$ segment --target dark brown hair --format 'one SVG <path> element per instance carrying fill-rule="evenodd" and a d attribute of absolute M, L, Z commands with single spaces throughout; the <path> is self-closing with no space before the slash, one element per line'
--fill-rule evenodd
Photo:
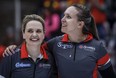
<path fill-rule="evenodd" d="M 90 11 L 86 6 L 79 4 L 75 4 L 71 6 L 74 6 L 79 13 L 77 14 L 78 20 L 79 21 L 84 21 L 85 24 L 82 31 L 84 34 L 91 33 L 95 39 L 99 40 L 99 38 L 97 30 L 96 25 L 94 21 L 94 19 L 90 12 Z"/>

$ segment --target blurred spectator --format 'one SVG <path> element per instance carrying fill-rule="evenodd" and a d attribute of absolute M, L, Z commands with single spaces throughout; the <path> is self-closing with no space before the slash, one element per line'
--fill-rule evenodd
<path fill-rule="evenodd" d="M 107 18 L 109 25 L 109 27 L 107 29 L 109 28 L 109 33 L 108 42 L 107 40 L 108 44 L 107 42 L 108 48 L 110 51 L 111 56 L 113 65 L 116 73 L 116 0 L 106 0 L 107 8 L 106 12 L 107 14 Z"/>
<path fill-rule="evenodd" d="M 116 0 L 106 0 L 107 10 L 106 8 L 107 19 L 108 23 L 106 27 L 106 28 L 108 35 L 108 43 L 110 39 L 111 41 L 113 37 L 114 39 L 116 35 L 115 29 L 116 31 L 116 26 L 115 28 L 116 24 Z M 112 31 L 112 32 L 111 33 L 111 31 Z"/>
<path fill-rule="evenodd" d="M 106 9 L 105 0 L 90 0 L 91 10 L 92 15 L 93 15 L 97 26 L 98 32 L 99 35 L 102 40 L 105 40 L 106 35 L 106 31 L 104 25 L 104 24 L 106 21 L 107 20 L 105 10 L 106 12 Z"/>
<path fill-rule="evenodd" d="M 13 27 L 9 26 L 8 28 L 7 26 L 5 33 L 5 37 L 4 42 L 5 46 L 8 46 L 15 43 L 15 33 L 13 32 L 15 32 Z"/>
<path fill-rule="evenodd" d="M 107 10 L 106 8 L 107 19 L 110 24 L 111 30 L 113 28 L 114 24 L 115 21 L 116 23 L 116 0 L 106 0 Z"/>
<path fill-rule="evenodd" d="M 15 34 L 14 36 L 15 33 L 13 32 L 15 32 L 13 28 L 13 27 L 10 26 L 6 28 L 2 37 L 0 44 L 0 54 L 4 52 L 5 48 L 10 45 L 15 43 L 15 37 L 14 39 Z M 0 59 L 2 56 L 3 55 L 0 55 Z"/>
<path fill-rule="evenodd" d="M 44 9 L 45 19 L 45 27 L 46 31 L 45 36 L 46 36 L 46 40 L 48 40 L 55 36 L 57 34 L 53 34 L 57 31 L 58 31 L 58 30 L 60 27 L 60 16 L 56 13 L 55 13 L 53 8 L 49 7 L 51 8 L 46 8 Z"/>

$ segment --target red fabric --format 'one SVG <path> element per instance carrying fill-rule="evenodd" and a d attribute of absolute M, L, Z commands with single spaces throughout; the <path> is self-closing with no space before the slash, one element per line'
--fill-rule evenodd
<path fill-rule="evenodd" d="M 21 58 L 23 59 L 24 58 L 28 58 L 28 52 L 27 51 L 25 42 L 24 42 L 21 47 Z"/>
<path fill-rule="evenodd" d="M 68 40 L 68 34 L 64 34 L 64 37 L 62 38 L 62 42 L 68 42 L 69 38 Z"/>
<path fill-rule="evenodd" d="M 93 72 L 93 78 L 98 78 L 98 75 L 97 64 Z"/>
<path fill-rule="evenodd" d="M 26 47 L 26 43 L 24 42 L 21 47 L 21 58 L 23 59 L 24 58 L 28 58 L 28 53 Z M 42 47 L 44 46 L 41 46 L 40 51 L 43 56 L 44 59 L 48 59 L 48 56 L 44 48 Z"/>
<path fill-rule="evenodd" d="M 93 39 L 93 35 L 89 33 L 87 37 L 84 42 L 85 42 L 89 41 Z"/>
<path fill-rule="evenodd" d="M 0 46 L 0 58 L 2 58 L 2 55 L 6 47 L 1 45 Z"/>
<path fill-rule="evenodd" d="M 98 61 L 98 65 L 104 65 L 109 59 L 110 58 L 108 54 L 107 54 L 99 60 Z"/>
<path fill-rule="evenodd" d="M 93 6 L 91 12 L 94 17 L 96 23 L 104 23 L 102 22 L 106 21 L 106 16 L 105 12 L 100 11 L 98 8 L 94 7 Z M 99 0 L 99 2 L 101 5 L 104 4 L 104 0 Z"/>
<path fill-rule="evenodd" d="M 42 45 L 40 50 L 44 58 L 44 59 L 48 59 L 48 56 L 43 46 Z"/>

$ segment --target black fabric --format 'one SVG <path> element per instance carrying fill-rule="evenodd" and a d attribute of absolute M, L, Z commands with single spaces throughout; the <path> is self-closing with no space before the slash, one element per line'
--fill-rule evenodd
<path fill-rule="evenodd" d="M 97 64 L 98 60 L 99 60 L 107 54 L 107 51 L 101 43 L 101 42 L 95 39 L 93 39 L 87 42 L 76 43 L 72 42 L 63 42 L 61 41 L 64 36 L 61 36 L 54 38 L 51 40 L 47 42 L 48 49 L 51 51 L 55 59 L 56 63 L 59 73 L 59 77 L 61 78 L 99 78 L 97 74 L 96 73 L 98 72 L 98 67 L 101 68 L 103 67 L 104 68 L 103 70 L 107 69 L 111 64 L 110 60 L 109 62 L 108 60 L 110 59 L 104 60 L 109 63 L 105 64 L 107 63 L 103 63 L 103 66 L 98 66 Z M 96 74 L 94 77 L 93 76 L 93 74 Z"/>
<path fill-rule="evenodd" d="M 48 59 L 43 59 L 45 58 L 41 59 L 38 58 L 35 63 L 30 57 L 22 59 L 20 57 L 20 48 L 18 48 L 15 50 L 15 54 L 11 55 L 12 56 L 7 56 L 1 60 L 0 65 L 0 75 L 4 76 L 6 78 L 57 78 L 57 74 L 58 75 L 54 60 L 51 54 L 49 53 L 51 52 L 47 52 L 48 56 Z"/>
<path fill-rule="evenodd" d="M 102 77 L 103 78 L 116 78 L 116 76 L 113 70 L 112 66 L 108 67 L 107 69 L 103 70 L 101 70 L 99 71 Z"/>

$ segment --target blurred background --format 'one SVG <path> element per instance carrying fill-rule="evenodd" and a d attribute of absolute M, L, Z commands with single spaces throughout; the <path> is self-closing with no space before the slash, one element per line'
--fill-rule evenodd
<path fill-rule="evenodd" d="M 20 31 L 22 20 L 23 19 L 25 15 L 32 14 L 37 14 L 41 16 L 45 19 L 46 31 L 46 37 L 45 39 L 46 41 L 54 37 L 62 34 L 60 30 L 61 24 L 60 18 L 61 19 L 63 15 L 63 13 L 67 7 L 75 3 L 78 3 L 83 4 L 90 8 L 91 12 L 93 15 L 94 16 L 98 31 L 101 41 L 103 41 L 106 46 L 111 57 L 114 68 L 115 70 L 116 68 L 116 0 L 0 0 L 0 51 L 2 51 L 9 45 L 14 44 L 19 45 L 22 41 L 21 31 Z"/>

